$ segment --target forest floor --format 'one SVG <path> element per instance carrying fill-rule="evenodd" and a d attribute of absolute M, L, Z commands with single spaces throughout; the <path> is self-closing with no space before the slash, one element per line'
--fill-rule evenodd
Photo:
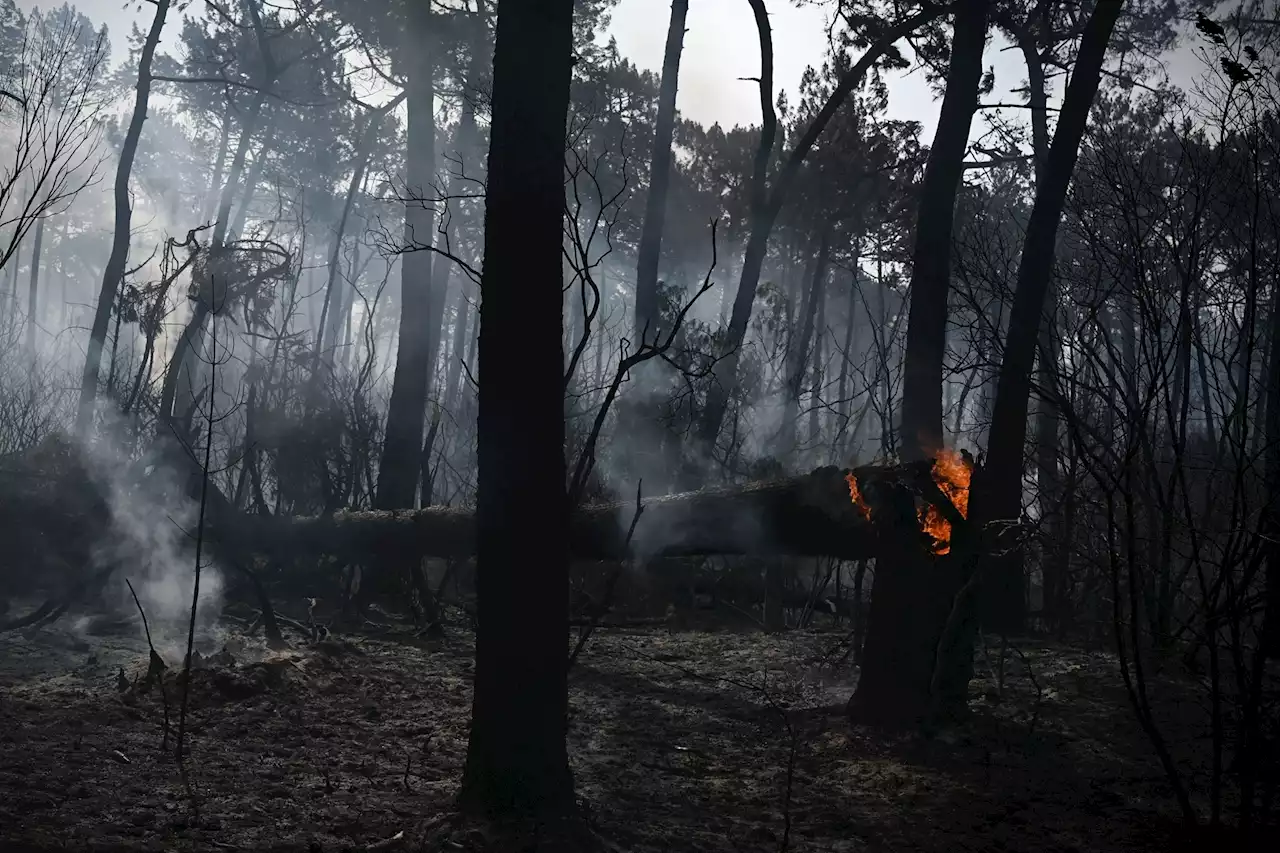
<path fill-rule="evenodd" d="M 593 638 L 570 675 L 570 753 L 579 793 L 597 833 L 618 851 L 662 851 L 1128 851 L 1169 849 L 1170 795 L 1126 700 L 1113 657 L 1026 641 L 1006 653 L 1001 679 L 998 648 L 979 653 L 970 723 L 937 737 L 895 736 L 850 725 L 841 712 L 857 678 L 852 666 L 836 665 L 842 633 L 792 632 L 785 634 L 608 630 Z M 33 633 L 0 635 L 0 851 L 321 851 L 414 849 L 449 809 L 465 757 L 473 662 L 473 635 L 457 627 L 442 641 L 417 641 L 405 636 L 347 636 L 276 653 L 232 630 L 216 638 L 228 653 L 207 660 L 193 678 L 186 729 L 190 750 L 185 784 L 171 756 L 160 753 L 164 701 L 159 689 L 142 690 L 147 647 L 129 638 L 93 636 L 71 619 Z M 164 691 L 176 719 L 178 684 L 171 675 Z M 454 850 L 475 847 L 460 837 Z"/>

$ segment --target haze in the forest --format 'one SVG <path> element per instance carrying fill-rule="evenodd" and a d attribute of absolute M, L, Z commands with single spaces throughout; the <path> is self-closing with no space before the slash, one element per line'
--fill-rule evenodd
<path fill-rule="evenodd" d="M 1275 0 L 384 0 L 100 0 L 58 5 L 0 0 L 0 525 L 19 571 L 0 570 L 0 629 L 32 640 L 67 616 L 77 643 L 96 643 L 103 613 L 156 647 L 142 677 L 116 682 L 129 703 L 169 665 L 238 626 L 265 639 L 258 666 L 334 651 L 330 633 L 365 636 L 395 618 L 415 644 L 475 637 L 472 705 L 457 803 L 471 815 L 581 817 L 569 756 L 570 674 L 602 630 L 663 627 L 673 637 L 710 612 L 745 635 L 781 641 L 819 625 L 840 634 L 844 655 L 823 658 L 846 693 L 840 725 L 934 733 L 971 724 L 980 680 L 998 643 L 997 704 L 1014 653 L 1036 695 L 1017 731 L 1069 737 L 1073 725 L 1040 717 L 1048 698 L 1032 659 L 1097 652 L 1159 793 L 1132 797 L 1182 827 L 1250 833 L 1273 820 L 1280 606 L 1280 38 Z M 830 705 L 786 705 L 762 702 L 789 737 L 782 851 L 788 849 L 805 714 L 831 722 Z M 180 762 L 192 682 L 188 671 L 177 715 Z"/>

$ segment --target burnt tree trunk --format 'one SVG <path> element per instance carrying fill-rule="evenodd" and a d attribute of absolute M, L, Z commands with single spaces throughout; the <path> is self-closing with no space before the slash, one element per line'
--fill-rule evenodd
<path fill-rule="evenodd" d="M 674 131 L 679 70 L 683 47 L 689 0 L 673 0 L 666 42 L 650 170 L 650 183 L 638 253 L 635 306 L 634 339 L 638 347 L 640 340 L 649 339 L 658 334 L 659 306 L 657 284 L 672 159 L 672 140 Z"/>
<path fill-rule="evenodd" d="M 659 341 L 661 313 L 658 276 L 673 157 L 672 143 L 675 125 L 680 63 L 683 49 L 688 0 L 673 0 L 666 41 L 650 168 L 650 182 L 637 258 L 637 273 L 635 289 L 635 310 L 631 348 L 634 353 L 646 341 Z M 619 401 L 619 415 L 631 438 L 629 445 L 635 456 L 628 466 L 632 475 L 646 480 L 647 491 L 662 493 L 670 482 L 661 473 L 675 474 L 675 469 L 659 461 L 647 464 L 643 461 L 658 457 L 667 439 L 667 429 L 656 412 L 660 410 L 662 364 L 658 358 L 638 365 L 632 372 L 633 391 Z M 604 335 L 599 332 L 602 355 Z"/>
<path fill-rule="evenodd" d="M 980 488 L 975 484 L 970 516 L 979 524 L 995 519 L 1015 519 L 1021 517 L 1023 466 L 1032 373 L 1043 313 L 1053 271 L 1057 231 L 1089 113 L 1098 88 L 1108 43 L 1123 5 L 1122 0 L 1099 0 L 1084 30 L 1081 43 L 1030 218 L 1019 265 L 1016 289 L 1005 341 L 989 435 L 987 460 Z M 1021 554 L 1014 552 L 998 558 L 988 570 L 984 595 L 983 624 L 990 630 L 1019 631 L 1025 621 L 1026 606 Z"/>
<path fill-rule="evenodd" d="M 963 162 L 982 78 L 989 0 L 960 0 L 956 7 L 946 91 L 924 176 L 916 228 L 910 289 L 911 295 L 903 374 L 902 412 L 899 436 L 902 458 L 911 462 L 942 450 L 943 407 L 942 394 L 955 200 L 964 170 Z"/>
<path fill-rule="evenodd" d="M 564 146 L 573 55 L 573 0 L 549 0 L 536 4 L 515 0 L 499 0 L 493 70 L 491 135 L 487 179 L 482 297 L 478 431 L 477 576 L 477 639 L 472 722 L 458 803 L 466 809 L 488 815 L 566 815 L 575 809 L 574 784 L 567 758 L 567 633 L 569 613 L 569 507 L 566 483 L 561 239 L 564 213 Z"/>
<path fill-rule="evenodd" d="M 644 499 L 645 508 L 629 547 L 625 537 L 635 509 L 634 502 L 590 504 L 572 510 L 567 545 L 574 560 L 625 560 L 634 553 L 644 557 L 722 554 L 764 556 L 834 557 L 853 561 L 877 555 L 870 526 L 852 506 L 843 469 L 821 468 L 809 475 Z M 358 511 L 289 519 L 245 515 L 212 523 L 206 534 L 213 539 L 235 538 L 248 550 L 275 557 L 311 555 L 351 560 L 370 552 L 416 557 L 466 558 L 477 554 L 477 517 L 467 510 L 440 506 L 409 511 Z M 58 507 L 28 505 L 3 508 L 0 523 L 24 524 L 41 516 L 58 517 Z"/>
<path fill-rule="evenodd" d="M 856 722 L 885 726 L 912 726 L 924 723 L 944 723 L 964 718 L 967 711 L 967 689 L 972 675 L 974 642 L 978 631 L 972 603 L 979 545 L 975 530 L 933 483 L 930 459 L 882 472 L 859 469 L 858 483 L 876 521 L 875 530 L 877 560 L 857 688 L 846 709 Z M 921 532 L 917 514 L 917 496 L 937 507 L 952 524 L 951 548 L 945 555 L 934 554 L 927 536 Z"/>
<path fill-rule="evenodd" d="M 114 186 L 115 219 L 111 252 L 104 273 L 96 307 L 82 377 L 75 432 L 85 436 L 92 425 L 97 395 L 98 379 L 111 311 L 115 304 L 117 291 L 125 273 L 131 232 L 132 203 L 129 188 L 133 164 L 147 113 L 152 83 L 152 63 L 170 5 L 170 0 L 156 0 L 154 17 L 139 57 L 135 104 L 119 157 Z"/>
<path fill-rule="evenodd" d="M 386 419 L 386 432 L 379 464 L 375 504 L 380 510 L 413 507 L 418 480 L 429 378 L 437 348 L 439 324 L 431 325 L 439 299 L 432 291 L 432 252 L 435 210 L 430 195 L 435 168 L 434 71 L 435 36 L 430 30 L 430 4 L 416 1 L 410 8 L 410 36 L 402 47 L 408 72 L 407 95 L 408 115 L 404 241 L 407 250 L 401 261 L 401 278 L 399 334 L 391 396 Z"/>

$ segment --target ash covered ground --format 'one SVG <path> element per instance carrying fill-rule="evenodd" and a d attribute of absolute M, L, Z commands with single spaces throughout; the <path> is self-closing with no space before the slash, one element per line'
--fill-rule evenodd
<path fill-rule="evenodd" d="M 1028 643 L 1004 655 L 1004 677 L 996 650 L 980 656 L 970 724 L 937 737 L 899 736 L 850 725 L 840 712 L 856 681 L 856 669 L 839 661 L 842 632 L 674 632 L 653 629 L 604 631 L 593 638 L 571 674 L 570 754 L 588 818 L 609 846 L 626 851 L 1106 851 L 1170 849 L 1162 776 L 1128 708 L 1111 658 Z M 71 614 L 52 626 L 0 636 L 0 848 L 7 851 L 321 851 L 486 849 L 482 836 L 443 826 L 465 757 L 472 677 L 472 633 L 455 625 L 443 641 L 422 641 L 391 624 L 377 634 L 343 635 L 274 652 L 230 619 L 204 635 L 189 697 L 187 778 L 161 749 L 165 701 L 174 717 L 181 676 L 147 682 L 148 656 L 140 625 L 124 617 L 89 619 Z"/>

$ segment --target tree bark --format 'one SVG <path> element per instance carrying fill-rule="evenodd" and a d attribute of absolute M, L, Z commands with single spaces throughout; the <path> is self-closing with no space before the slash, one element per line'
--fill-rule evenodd
<path fill-rule="evenodd" d="M 689 0 L 673 0 L 666 41 L 650 169 L 650 182 L 638 252 L 635 300 L 634 340 L 637 347 L 642 340 L 659 335 L 659 305 L 657 284 L 672 159 L 672 142 L 675 122 L 679 72 Z"/>
<path fill-rule="evenodd" d="M 943 409 L 942 392 L 950 282 L 950 265 L 955 202 L 964 171 L 963 162 L 982 77 L 989 0 L 960 0 L 956 7 L 946 91 L 924 175 L 916 229 L 910 289 L 911 294 L 903 375 L 902 409 L 899 439 L 901 457 L 909 461 L 922 459 L 943 448 Z"/>
<path fill-rule="evenodd" d="M 476 671 L 470 737 L 459 797 L 462 808 L 487 815 L 568 815 L 575 809 L 574 784 L 567 757 L 567 631 L 569 595 L 569 505 L 566 485 L 561 237 L 564 224 L 564 149 L 573 59 L 573 0 L 499 0 L 493 71 L 492 118 L 488 161 L 482 289 L 478 447 Z M 538 553 L 537 572 L 527 563 L 530 552 Z"/>
<path fill-rule="evenodd" d="M 129 188 L 133 164 L 148 108 L 152 83 L 151 66 L 170 6 L 170 0 L 155 0 L 155 14 L 140 54 L 134 108 L 121 150 L 114 187 L 115 218 L 111 253 L 105 268 L 91 330 L 81 382 L 81 391 L 77 413 L 76 433 L 86 437 L 92 425 L 97 395 L 97 385 L 110 316 L 117 292 L 126 270 L 131 230 L 132 209 Z"/>
<path fill-rule="evenodd" d="M 1055 260 L 1056 234 L 1087 121 L 1098 88 L 1106 51 L 1124 0 L 1099 0 L 1084 30 L 1080 46 L 1030 218 L 1019 265 L 1016 289 L 1005 341 L 989 435 L 986 467 L 973 487 L 972 516 L 979 524 L 995 519 L 1020 518 L 1022 507 L 1022 479 L 1031 379 L 1042 316 Z M 1016 553 L 1002 558 L 988 570 L 983 621 L 988 630 L 1021 630 L 1026 610 L 1021 557 Z"/>
<path fill-rule="evenodd" d="M 1050 394 L 1038 399 L 1036 410 L 1036 451 L 1037 485 L 1041 519 L 1047 546 L 1042 568 L 1043 601 L 1042 608 L 1044 620 L 1053 627 L 1058 624 L 1067 555 L 1063 551 L 1069 546 L 1062 537 L 1061 484 L 1058 469 L 1060 454 L 1059 427 L 1060 417 L 1058 406 Z M 1027 24 L 1016 28 L 1016 42 L 1023 55 L 1028 75 L 1028 103 L 1031 113 L 1033 156 L 1037 185 L 1044 177 L 1050 146 L 1045 70 L 1037 41 Z M 1042 388 L 1056 387 L 1059 346 L 1054 322 L 1058 294 L 1052 283 L 1048 295 L 1049 308 L 1042 320 L 1039 336 L 1037 369 Z"/>
<path fill-rule="evenodd" d="M 439 324 L 431 323 L 439 298 L 432 290 L 432 252 L 435 210 L 429 196 L 435 169 L 435 133 L 433 80 L 435 68 L 433 35 L 430 31 L 430 4 L 419 0 L 411 8 L 412 44 L 406 44 L 405 50 L 412 51 L 412 66 L 409 70 L 405 224 L 406 251 L 401 261 L 401 307 L 398 348 L 384 442 L 380 459 L 375 504 L 379 509 L 412 508 L 417 487 L 429 380 L 439 336 Z"/>
<path fill-rule="evenodd" d="M 669 19 L 650 166 L 650 179 L 637 258 L 634 323 L 631 338 L 631 351 L 636 351 L 647 341 L 657 341 L 662 334 L 659 289 L 659 269 L 670 183 L 680 66 L 689 0 L 673 0 Z M 620 433 L 629 436 L 622 448 L 625 458 L 623 469 L 631 477 L 644 481 L 650 493 L 663 493 L 670 485 L 672 476 L 678 474 L 678 456 L 675 467 L 668 466 L 661 453 L 668 442 L 668 430 L 659 415 L 666 400 L 662 380 L 664 366 L 658 358 L 636 366 L 632 371 L 632 388 L 618 402 Z M 605 334 L 598 329 L 597 356 L 599 373 L 603 374 Z"/>

